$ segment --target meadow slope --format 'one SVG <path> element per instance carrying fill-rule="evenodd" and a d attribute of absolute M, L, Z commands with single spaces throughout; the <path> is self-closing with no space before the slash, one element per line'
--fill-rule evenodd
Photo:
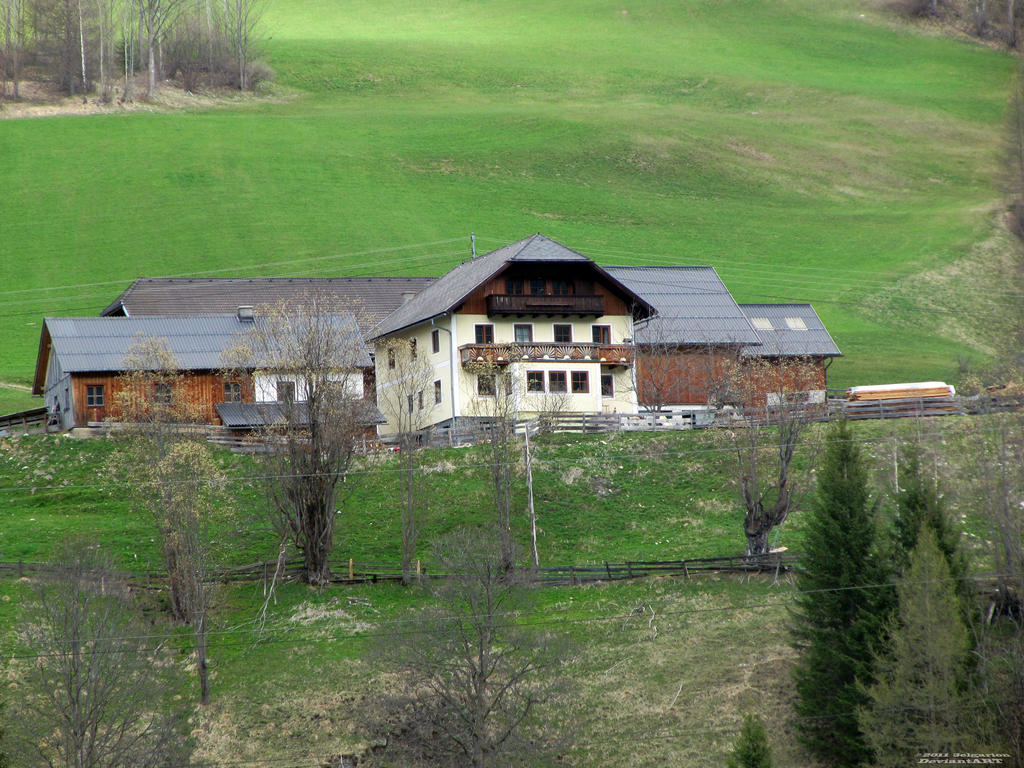
<path fill-rule="evenodd" d="M 794 596 L 791 578 L 706 575 L 541 590 L 521 621 L 557 631 L 571 639 L 573 650 L 565 671 L 576 681 L 544 716 L 572 737 L 565 759 L 537 765 L 723 766 L 745 712 L 758 712 L 768 721 L 779 768 L 808 768 L 814 764 L 793 739 L 791 664 L 787 607 Z M 363 713 L 395 679 L 372 651 L 429 601 L 421 588 L 382 584 L 320 589 L 283 582 L 270 599 L 262 582 L 221 585 L 216 589 L 210 640 L 214 704 L 196 715 L 196 763 L 229 767 L 247 761 L 262 765 L 322 766 L 337 754 L 359 752 L 368 745 Z M 675 433 L 540 436 L 532 446 L 539 548 L 542 565 L 738 554 L 745 546 L 726 429 Z M 41 561 L 68 535 L 96 541 L 120 568 L 158 570 L 161 556 L 151 517 L 120 483 L 115 440 L 36 436 L 0 440 L 0 562 Z M 919 439 L 927 444 L 925 466 L 940 476 L 975 571 L 987 572 L 991 529 L 978 512 L 977 458 L 984 455 L 1001 419 L 974 417 L 856 423 L 852 428 L 870 469 L 871 485 L 884 513 L 891 512 L 892 450 L 901 439 Z M 335 554 L 360 564 L 398 561 L 398 457 L 387 454 L 360 461 L 342 488 L 335 538 Z M 431 450 L 423 458 L 427 523 L 416 555 L 433 569 L 431 546 L 452 529 L 485 525 L 492 517 L 485 448 Z M 277 548 L 259 479 L 263 467 L 249 458 L 217 450 L 228 501 L 210 521 L 212 565 L 243 564 L 276 556 Z M 14 629 L 35 576 L 0 578 L 0 641 L 9 680 L 18 680 L 20 642 Z M 797 506 L 772 543 L 800 552 L 813 490 L 810 457 L 825 430 L 815 426 L 795 467 Z M 187 702 L 195 699 L 188 630 L 179 626 L 176 645 Z M 525 560 L 529 540 L 521 475 L 516 481 L 514 532 Z M 163 626 L 159 592 L 139 591 L 148 617 Z"/>
<path fill-rule="evenodd" d="M 985 357 L 1003 334 L 1004 271 L 1016 248 L 1000 227 L 999 163 L 1003 120 L 1014 67 L 1012 58 L 991 49 L 902 27 L 863 0 L 747 0 L 616 3 L 609 0 L 523 1 L 277 0 L 266 17 L 266 56 L 278 75 L 277 93 L 290 96 L 241 107 L 0 121 L 0 379 L 24 384 L 31 376 L 42 316 L 96 313 L 136 276 L 438 274 L 467 257 L 470 231 L 485 250 L 539 230 L 605 263 L 713 264 L 740 301 L 813 301 L 846 356 L 832 368 L 834 384 L 954 377 L 957 356 Z M 31 404 L 21 391 L 2 389 L 0 406 Z"/>

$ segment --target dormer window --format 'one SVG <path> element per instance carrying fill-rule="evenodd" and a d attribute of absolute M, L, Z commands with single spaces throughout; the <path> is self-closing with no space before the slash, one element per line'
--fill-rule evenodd
<path fill-rule="evenodd" d="M 539 278 L 530 279 L 530 291 L 531 295 L 544 295 L 546 292 L 546 280 Z"/>

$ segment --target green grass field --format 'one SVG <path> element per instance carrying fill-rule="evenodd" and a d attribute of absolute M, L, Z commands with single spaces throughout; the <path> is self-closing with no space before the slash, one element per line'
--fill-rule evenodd
<path fill-rule="evenodd" d="M 575 734 L 563 765 L 702 766 L 723 764 L 745 712 L 758 712 L 771 727 L 777 766 L 803 768 L 814 764 L 792 738 L 790 669 L 794 656 L 786 631 L 791 579 L 710 575 L 540 590 L 523 621 L 540 623 L 567 635 L 575 644 L 568 671 L 578 685 L 553 712 L 551 724 Z M 263 623 L 256 621 L 266 597 L 260 582 L 225 585 L 216 590 L 210 644 L 214 703 L 196 716 L 197 762 L 228 766 L 244 760 L 311 766 L 367 746 L 360 712 L 393 682 L 370 649 L 426 601 L 423 590 L 387 584 L 314 589 L 293 582 L 279 585 Z M 731 480 L 727 432 L 718 430 L 666 434 L 542 435 L 534 443 L 534 481 L 542 565 L 738 554 L 743 549 L 742 516 Z M 67 535 L 93 540 L 126 569 L 156 570 L 161 560 L 152 521 L 112 470 L 117 441 L 33 435 L 0 440 L 0 561 L 40 561 Z M 988 572 L 990 528 L 979 515 L 972 481 L 983 442 L 993 440 L 998 418 L 951 418 L 853 424 L 883 514 L 891 509 L 892 450 L 898 442 L 915 436 L 928 444 L 924 467 L 939 477 L 977 572 Z M 334 552 L 362 563 L 398 561 L 399 539 L 396 457 L 383 454 L 359 465 L 341 490 Z M 431 544 L 454 528 L 484 524 L 492 516 L 483 448 L 430 450 L 423 461 L 428 517 L 418 554 L 430 566 Z M 239 564 L 275 557 L 277 546 L 258 481 L 261 468 L 249 458 L 218 451 L 217 459 L 227 476 L 227 504 L 211 523 L 213 563 Z M 811 500 L 813 452 L 823 433 L 816 427 L 796 463 L 797 506 L 772 542 L 799 552 Z M 15 625 L 32 579 L 0 579 L 0 647 L 16 647 Z M 514 533 L 526 561 L 527 526 L 521 475 L 516 483 Z M 177 628 L 187 697 L 194 697 L 187 632 Z M 17 677 L 17 660 L 8 663 L 8 677 Z"/>
<path fill-rule="evenodd" d="M 266 15 L 266 56 L 278 76 L 276 92 L 290 98 L 223 109 L 0 121 L 0 339 L 0 379 L 25 383 L 31 378 L 42 316 L 96 313 L 136 276 L 438 274 L 467 257 L 470 231 L 487 250 L 539 230 L 605 263 L 713 264 L 739 301 L 812 301 L 846 355 L 832 369 L 833 384 L 954 377 L 957 356 L 985 359 L 1003 332 L 1003 267 L 1016 246 L 997 226 L 1002 125 L 1014 60 L 991 49 L 903 28 L 862 0 L 755 2 L 645 2 L 634 7 L 604 0 L 498 2 L 363 0 L 345 3 L 278 0 Z M 0 401 L 6 408 L 32 404 L 14 392 Z"/>

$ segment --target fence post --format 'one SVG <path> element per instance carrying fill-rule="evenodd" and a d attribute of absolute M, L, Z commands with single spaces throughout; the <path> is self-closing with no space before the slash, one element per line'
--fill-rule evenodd
<path fill-rule="evenodd" d="M 422 582 L 422 578 L 421 561 L 417 558 L 416 567 L 416 574 L 417 582 Z"/>
<path fill-rule="evenodd" d="M 354 580 L 354 565 L 353 558 L 349 558 L 348 568 L 349 572 L 349 580 L 352 581 Z"/>
<path fill-rule="evenodd" d="M 626 563 L 627 567 L 627 574 L 629 578 L 632 578 L 632 566 L 631 561 L 627 561 Z"/>
<path fill-rule="evenodd" d="M 605 561 L 606 572 L 608 577 L 609 581 L 613 580 L 612 574 L 610 568 L 608 561 Z"/>
<path fill-rule="evenodd" d="M 683 563 L 683 567 L 684 577 L 686 580 L 690 580 L 689 579 L 688 567 L 686 562 L 684 559 Z"/>

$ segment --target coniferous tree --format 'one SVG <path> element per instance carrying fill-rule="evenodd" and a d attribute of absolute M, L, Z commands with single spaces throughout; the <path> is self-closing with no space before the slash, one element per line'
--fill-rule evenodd
<path fill-rule="evenodd" d="M 772 768 L 771 753 L 766 730 L 760 718 L 747 714 L 739 737 L 727 762 L 727 768 Z"/>
<path fill-rule="evenodd" d="M 902 573 L 908 568 L 911 553 L 919 542 L 919 535 L 923 525 L 932 532 L 937 546 L 946 562 L 958 596 L 964 619 L 969 622 L 973 604 L 973 596 L 970 583 L 966 579 L 968 571 L 967 560 L 961 547 L 960 536 L 953 523 L 939 493 L 937 484 L 924 475 L 920 449 L 916 444 L 903 447 L 900 471 L 900 488 L 896 495 L 897 505 L 893 521 L 896 547 L 894 554 L 896 568 Z"/>
<path fill-rule="evenodd" d="M 952 753 L 970 747 L 961 709 L 966 681 L 969 634 L 963 620 L 958 597 L 948 564 L 935 535 L 927 523 L 922 523 L 917 540 L 898 588 L 899 611 L 889 630 L 889 653 L 876 658 L 876 682 L 866 690 L 869 702 L 858 715 L 861 727 L 876 756 L 876 764 L 882 768 L 910 765 L 921 752 L 929 751 Z"/>
<path fill-rule="evenodd" d="M 900 470 L 900 488 L 896 496 L 897 507 L 894 522 L 896 541 L 899 547 L 898 565 L 902 571 L 908 565 L 910 553 L 916 545 L 922 524 L 927 525 L 933 532 L 939 549 L 947 561 L 953 579 L 958 579 L 966 575 L 966 563 L 960 548 L 959 536 L 950 519 L 934 482 L 925 477 L 921 464 L 921 449 L 912 444 L 903 448 Z"/>
<path fill-rule="evenodd" d="M 829 436 L 816 499 L 809 521 L 798 579 L 800 589 L 792 632 L 800 655 L 794 674 L 798 698 L 795 706 L 801 739 L 816 756 L 835 766 L 855 766 L 866 762 L 871 755 L 857 721 L 857 709 L 866 704 L 866 692 L 857 683 L 871 683 L 873 655 L 880 650 L 885 618 L 890 612 L 893 598 L 892 589 L 883 586 L 888 580 L 887 569 L 876 554 L 874 508 L 867 488 L 867 475 L 857 446 L 846 423 L 839 423 Z"/>

